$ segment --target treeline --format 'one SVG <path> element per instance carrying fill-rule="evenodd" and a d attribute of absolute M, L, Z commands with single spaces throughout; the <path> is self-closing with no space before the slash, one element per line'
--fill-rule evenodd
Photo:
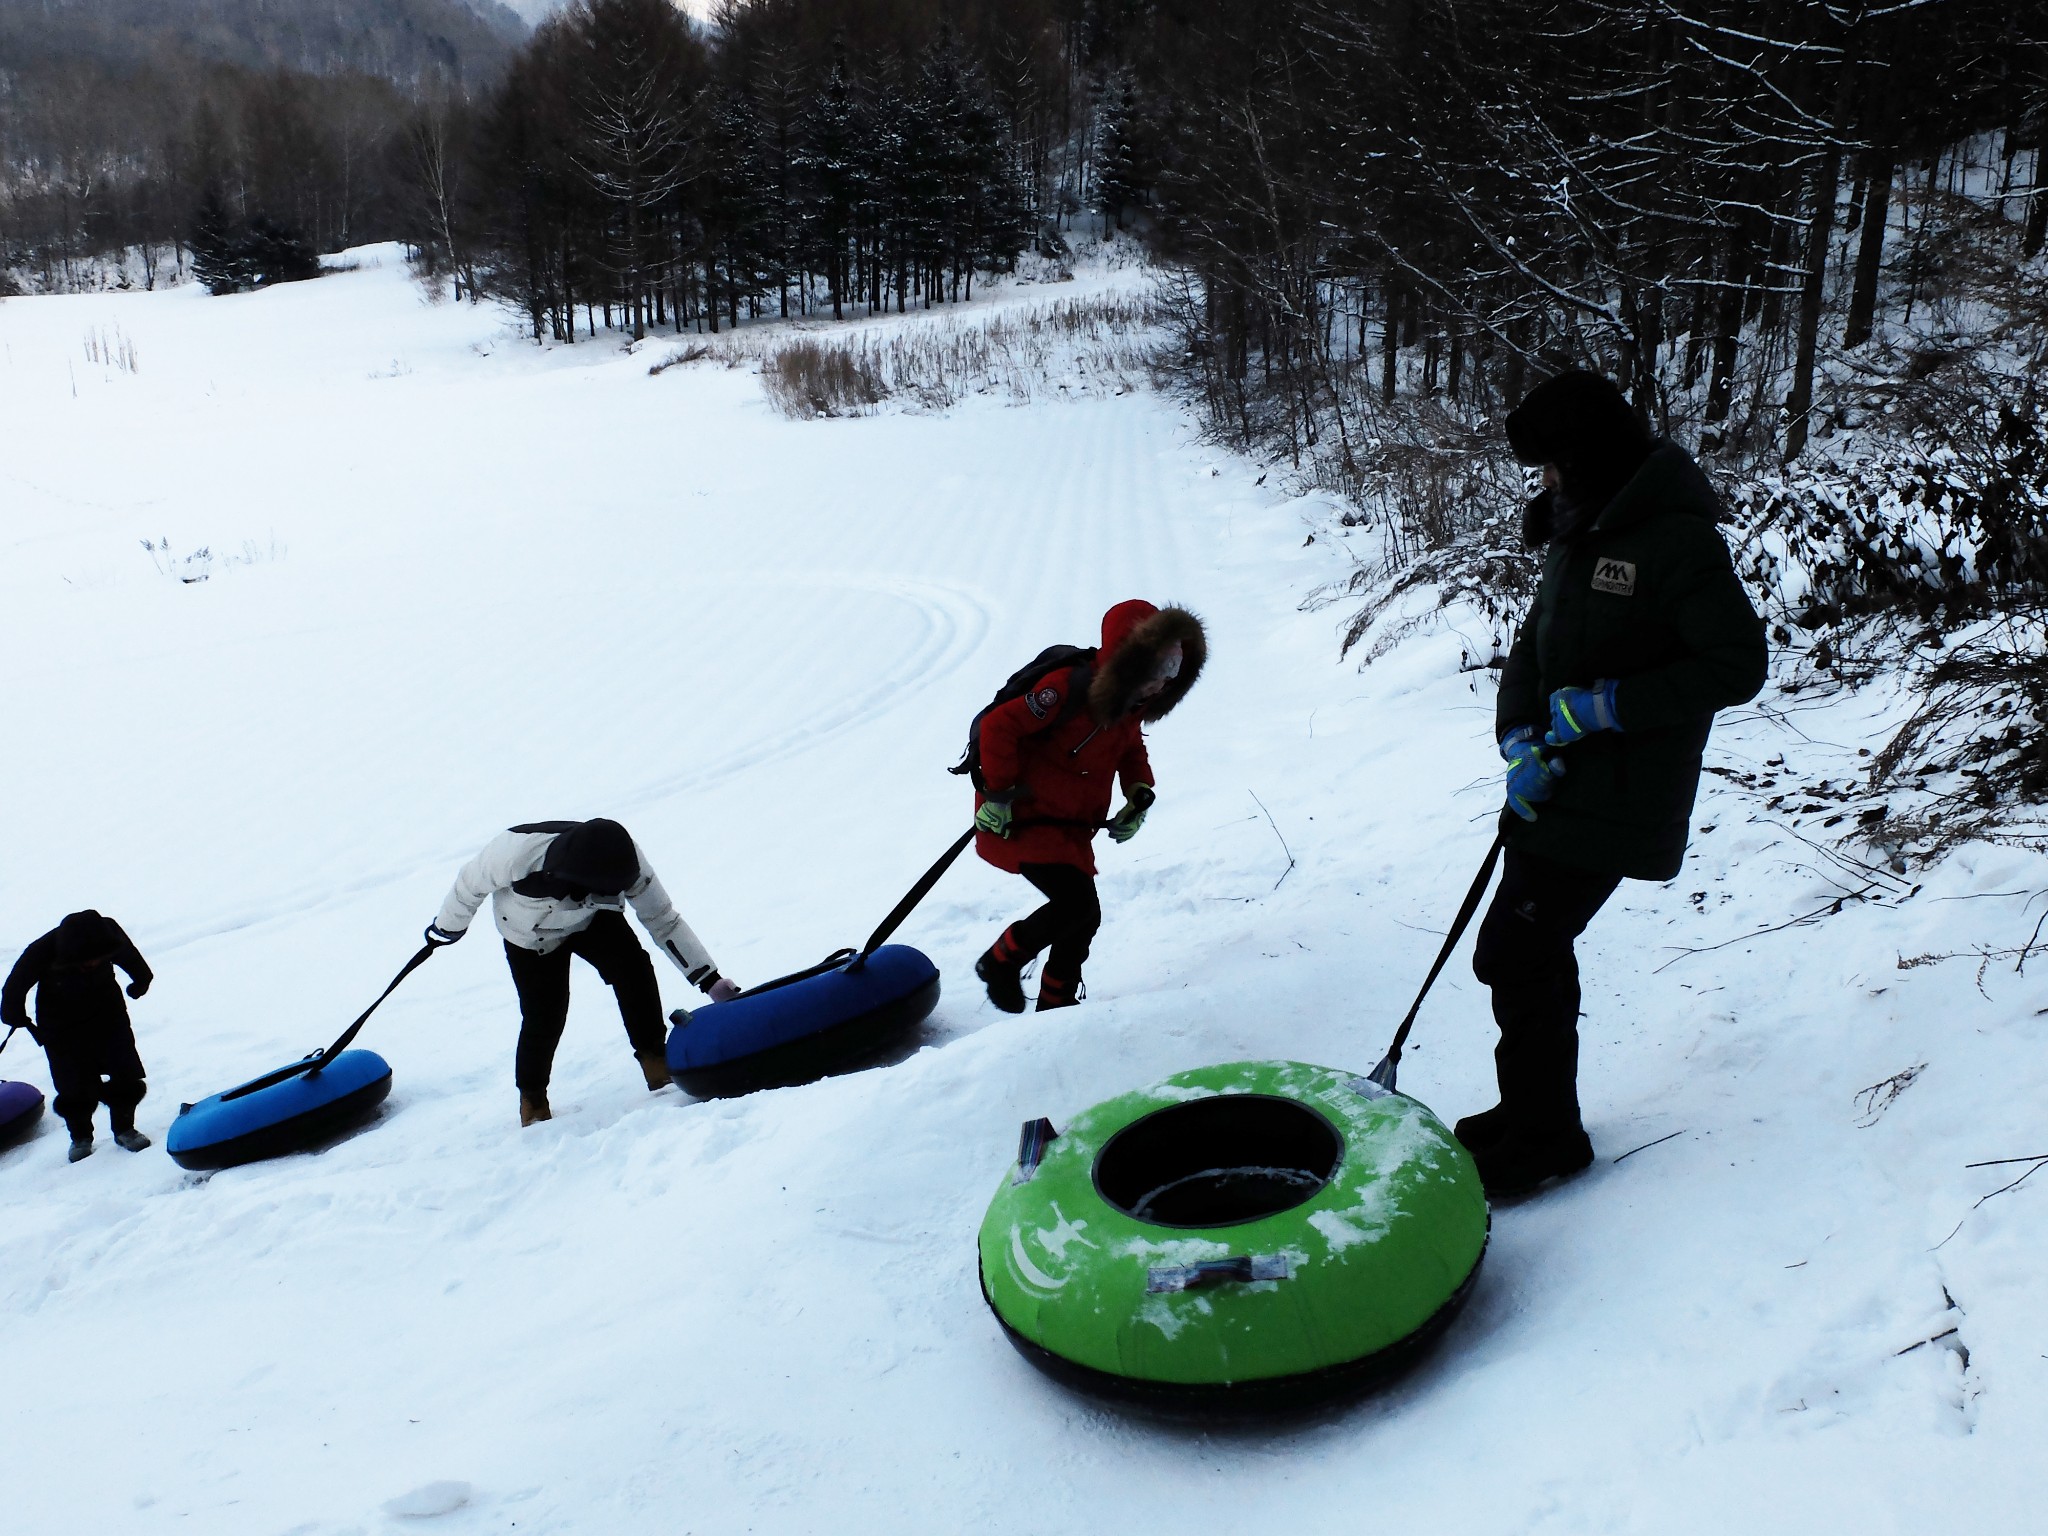
<path fill-rule="evenodd" d="M 494 94 L 461 110 L 450 102 L 416 135 L 418 180 L 432 190 L 435 218 L 419 243 L 462 292 L 496 294 L 525 311 L 535 336 L 566 340 L 615 325 L 641 337 L 653 326 L 717 329 L 754 315 L 899 310 L 969 297 L 977 270 L 1006 269 L 1079 194 L 1074 138 L 1078 33 L 1049 4 L 904 1 L 856 6 L 813 0 L 729 0 L 700 28 L 665 0 L 580 0 L 539 27 Z"/>
<path fill-rule="evenodd" d="M 65 121 L 76 137 L 8 159 L 0 185 L 0 273 L 10 269 L 46 290 L 90 285 L 108 260 L 132 259 L 145 286 L 162 281 L 164 264 L 183 264 L 199 208 L 210 195 L 221 202 L 236 230 L 262 220 L 324 251 L 403 235 L 408 226 L 401 130 L 413 107 L 392 83 L 370 76 L 258 73 L 235 66 L 153 66 L 129 78 L 124 87 L 82 97 Z"/>
<path fill-rule="evenodd" d="M 966 298 L 979 271 L 1008 268 L 1031 245 L 1059 246 L 1058 222 L 1100 202 L 1098 119 L 1115 6 L 1074 0 L 727 0 L 704 20 L 665 0 L 573 0 L 490 72 L 263 71 L 164 49 L 116 62 L 80 50 L 21 74 L 23 93 L 0 97 L 0 264 L 60 287 L 118 252 L 140 253 L 147 282 L 160 255 L 186 266 L 194 238 L 208 247 L 207 278 L 232 287 L 278 265 L 257 255 L 296 241 L 323 250 L 378 239 L 404 239 L 465 298 L 496 297 L 525 313 L 535 335 L 567 341 L 602 328 L 720 327 L 759 313 L 865 312 Z M 1111 178 L 1116 198 L 1139 189 Z"/>
<path fill-rule="evenodd" d="M 1710 448 L 1793 457 L 1807 441 L 1822 321 L 1852 350 L 1873 334 L 1883 267 L 1939 262 L 1943 195 L 1966 190 L 2003 215 L 2030 254 L 2048 233 L 2048 9 L 1965 0 L 1935 4 L 1576 0 L 1180 0 L 1131 10 L 1109 44 L 1130 79 L 1118 170 L 1155 206 L 1163 249 L 1192 272 L 1188 339 L 1214 419 L 1241 438 L 1294 450 L 1362 451 L 1356 412 L 1405 388 L 1479 407 L 1513 401 L 1535 373 L 1574 363 L 1614 371 L 1657 425 L 1690 417 Z M 1828 271 L 1844 223 L 1855 235 L 1847 273 Z"/>
<path fill-rule="evenodd" d="M 400 236 L 408 225 L 401 130 L 418 96 L 488 87 L 502 70 L 524 28 L 503 8 L 454 0 L 0 0 L 0 281 L 11 271 L 40 288 L 66 288 L 104 279 L 110 259 L 130 259 L 120 278 L 154 284 L 163 261 L 181 265 L 197 211 L 210 189 L 239 231 L 259 222 L 323 249 Z"/>

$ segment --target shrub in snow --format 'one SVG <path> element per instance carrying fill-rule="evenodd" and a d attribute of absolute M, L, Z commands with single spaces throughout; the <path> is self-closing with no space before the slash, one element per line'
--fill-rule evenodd
<path fill-rule="evenodd" d="M 1810 630 L 1868 614 L 1899 612 L 1954 623 L 1999 610 L 2015 598 L 2048 593 L 2048 405 L 2029 382 L 2013 398 L 1986 401 L 1980 422 L 1955 422 L 1947 431 L 1873 443 L 1851 463 L 1798 464 L 1740 487 L 1734 497 L 1747 531 L 1741 554 L 1744 573 L 1768 603 Z"/>
<path fill-rule="evenodd" d="M 183 555 L 174 554 L 167 537 L 160 540 L 144 539 L 141 543 L 159 573 L 188 586 L 203 582 L 216 572 L 282 558 L 286 549 L 273 538 L 266 547 L 253 540 L 244 540 L 239 552 L 214 552 L 210 546 L 202 546 Z"/>
<path fill-rule="evenodd" d="M 2012 827 L 2021 806 L 2048 800 L 2048 425 L 2048 398 L 2031 379 L 1973 369 L 1937 393 L 1908 385 L 1913 425 L 1897 437 L 1864 437 L 1851 460 L 1796 465 L 1739 487 L 1734 497 L 1744 528 L 1737 559 L 1788 644 L 1788 621 L 1815 636 L 1782 685 L 1789 693 L 1813 686 L 1859 685 L 1886 675 L 1904 678 L 1912 711 L 1872 760 L 1869 791 L 1900 797 L 1891 811 L 1877 810 L 1871 841 L 1924 858 L 1976 836 L 2034 840 Z"/>

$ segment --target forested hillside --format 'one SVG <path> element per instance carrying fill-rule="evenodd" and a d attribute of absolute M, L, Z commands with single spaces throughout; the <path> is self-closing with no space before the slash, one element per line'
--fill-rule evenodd
<path fill-rule="evenodd" d="M 497 0 L 135 0 L 0 0 L 0 54 L 11 77 L 31 82 L 50 66 L 134 69 L 175 53 L 204 61 L 317 74 L 356 72 L 408 83 L 443 77 L 482 81 L 500 66 L 526 29 L 517 15 Z"/>
<path fill-rule="evenodd" d="M 1897 865 L 1997 827 L 2048 790 L 2044 605 L 2048 603 L 2048 271 L 2048 10 L 1957 0 L 1931 5 L 1671 3 L 1308 0 L 1259 6 L 1188 0 L 1129 13 L 1098 72 L 1110 113 L 1101 178 L 1151 210 L 1156 247 L 1175 273 L 1176 364 L 1218 434 L 1342 495 L 1382 533 L 1349 586 L 1363 600 L 1348 635 L 1368 658 L 1400 633 L 1379 624 L 1410 592 L 1476 596 L 1510 636 L 1537 570 L 1519 521 L 1530 488 L 1498 425 L 1532 382 L 1568 366 L 1618 378 L 1649 425 L 1699 453 L 1735 511 L 1738 559 L 1771 623 L 1789 692 L 1901 683 L 1922 700 L 1906 729 L 1874 744 L 1870 775 L 1829 795 L 1845 834 Z"/>
<path fill-rule="evenodd" d="M 388 142 L 413 95 L 482 86 L 499 74 L 525 29 L 519 18 L 491 0 L 0 0 L 0 282 L 57 288 L 112 282 L 155 283 L 165 262 L 173 265 L 207 185 L 215 186 L 246 216 L 261 212 L 327 249 L 396 232 L 385 164 Z"/>
<path fill-rule="evenodd" d="M 1794 366 L 1779 446 L 1794 456 L 1811 430 L 1812 366 L 1821 317 L 1839 303 L 1850 347 L 1869 339 L 1889 217 L 1911 202 L 1910 257 L 1925 274 L 1954 240 L 1941 200 L 1991 190 L 1994 213 L 2021 226 L 2025 254 L 2038 253 L 2048 226 L 2048 176 L 2038 155 L 2048 117 L 2048 12 L 1963 0 L 1931 5 L 1755 5 L 1699 0 L 1643 8 L 1594 0 L 1275 4 L 1252 9 L 1217 0 L 1191 0 L 1135 21 L 1117 45 L 1131 88 L 1130 156 L 1167 214 L 1168 248 L 1200 273 L 1210 389 L 1218 406 L 1255 433 L 1264 417 L 1297 447 L 1314 429 L 1315 401 L 1376 333 L 1382 349 L 1377 392 L 1392 396 L 1390 337 L 1427 346 L 1426 384 L 1453 399 L 1471 390 L 1516 396 L 1535 359 L 1605 359 L 1660 422 L 1703 380 L 1700 418 L 1716 439 L 1779 435 L 1741 400 L 1758 367 L 1783 358 Z M 1847 283 L 1825 284 L 1827 259 L 1842 229 L 1860 230 Z M 1272 394 L 1246 382 L 1246 354 L 1256 353 Z M 1660 371 L 1675 348 L 1677 378 Z"/>

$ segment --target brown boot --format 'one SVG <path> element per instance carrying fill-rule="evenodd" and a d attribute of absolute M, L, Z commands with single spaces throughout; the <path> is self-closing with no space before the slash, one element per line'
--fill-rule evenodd
<path fill-rule="evenodd" d="M 651 1051 L 637 1054 L 637 1059 L 642 1068 L 647 1088 L 651 1091 L 658 1091 L 670 1085 L 673 1080 L 666 1060 L 665 1051 Z"/>
<path fill-rule="evenodd" d="M 1048 971 L 1041 976 L 1036 1006 L 1038 1012 L 1073 1006 L 1080 1000 L 1081 986 L 1079 977 L 1062 977 Z"/>
<path fill-rule="evenodd" d="M 550 1106 L 544 1093 L 537 1096 L 522 1092 L 520 1098 L 520 1123 L 523 1128 L 552 1118 Z"/>

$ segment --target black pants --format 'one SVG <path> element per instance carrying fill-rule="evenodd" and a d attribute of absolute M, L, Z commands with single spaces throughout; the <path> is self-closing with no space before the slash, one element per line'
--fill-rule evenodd
<path fill-rule="evenodd" d="M 516 1056 L 516 1085 L 523 1093 L 544 1097 L 550 1081 L 553 1059 L 566 1023 L 570 996 L 570 961 L 573 954 L 590 963 L 615 994 L 624 1026 L 636 1054 L 662 1051 L 665 1040 L 659 990 L 652 961 L 631 930 L 623 913 L 608 911 L 597 916 L 589 926 L 546 955 L 506 943 L 507 957 L 520 1001 L 522 1021 Z"/>
<path fill-rule="evenodd" d="M 114 1131 L 133 1129 L 136 1108 L 146 1093 L 145 1077 L 131 1030 L 124 1020 L 117 1026 L 106 1024 L 84 1029 L 43 1025 L 44 1048 L 55 1092 L 53 1110 L 66 1123 L 74 1139 L 91 1139 L 94 1112 L 102 1102 L 107 1106 Z"/>
<path fill-rule="evenodd" d="M 1045 904 L 1012 926 L 1013 938 L 1028 957 L 1050 948 L 1044 973 L 1077 983 L 1103 916 L 1093 875 L 1068 864 L 1028 863 L 1022 866 L 1021 874 L 1048 898 Z"/>
<path fill-rule="evenodd" d="M 1501 1034 L 1495 1053 L 1501 1102 L 1513 1122 L 1539 1132 L 1575 1129 L 1581 1124 L 1576 1083 L 1578 1055 L 1579 974 L 1573 944 L 1620 883 L 1620 877 L 1579 869 L 1509 849 L 1505 852 L 1503 874 L 1476 941 L 1473 968 L 1478 979 L 1492 989 L 1492 1008 Z"/>

